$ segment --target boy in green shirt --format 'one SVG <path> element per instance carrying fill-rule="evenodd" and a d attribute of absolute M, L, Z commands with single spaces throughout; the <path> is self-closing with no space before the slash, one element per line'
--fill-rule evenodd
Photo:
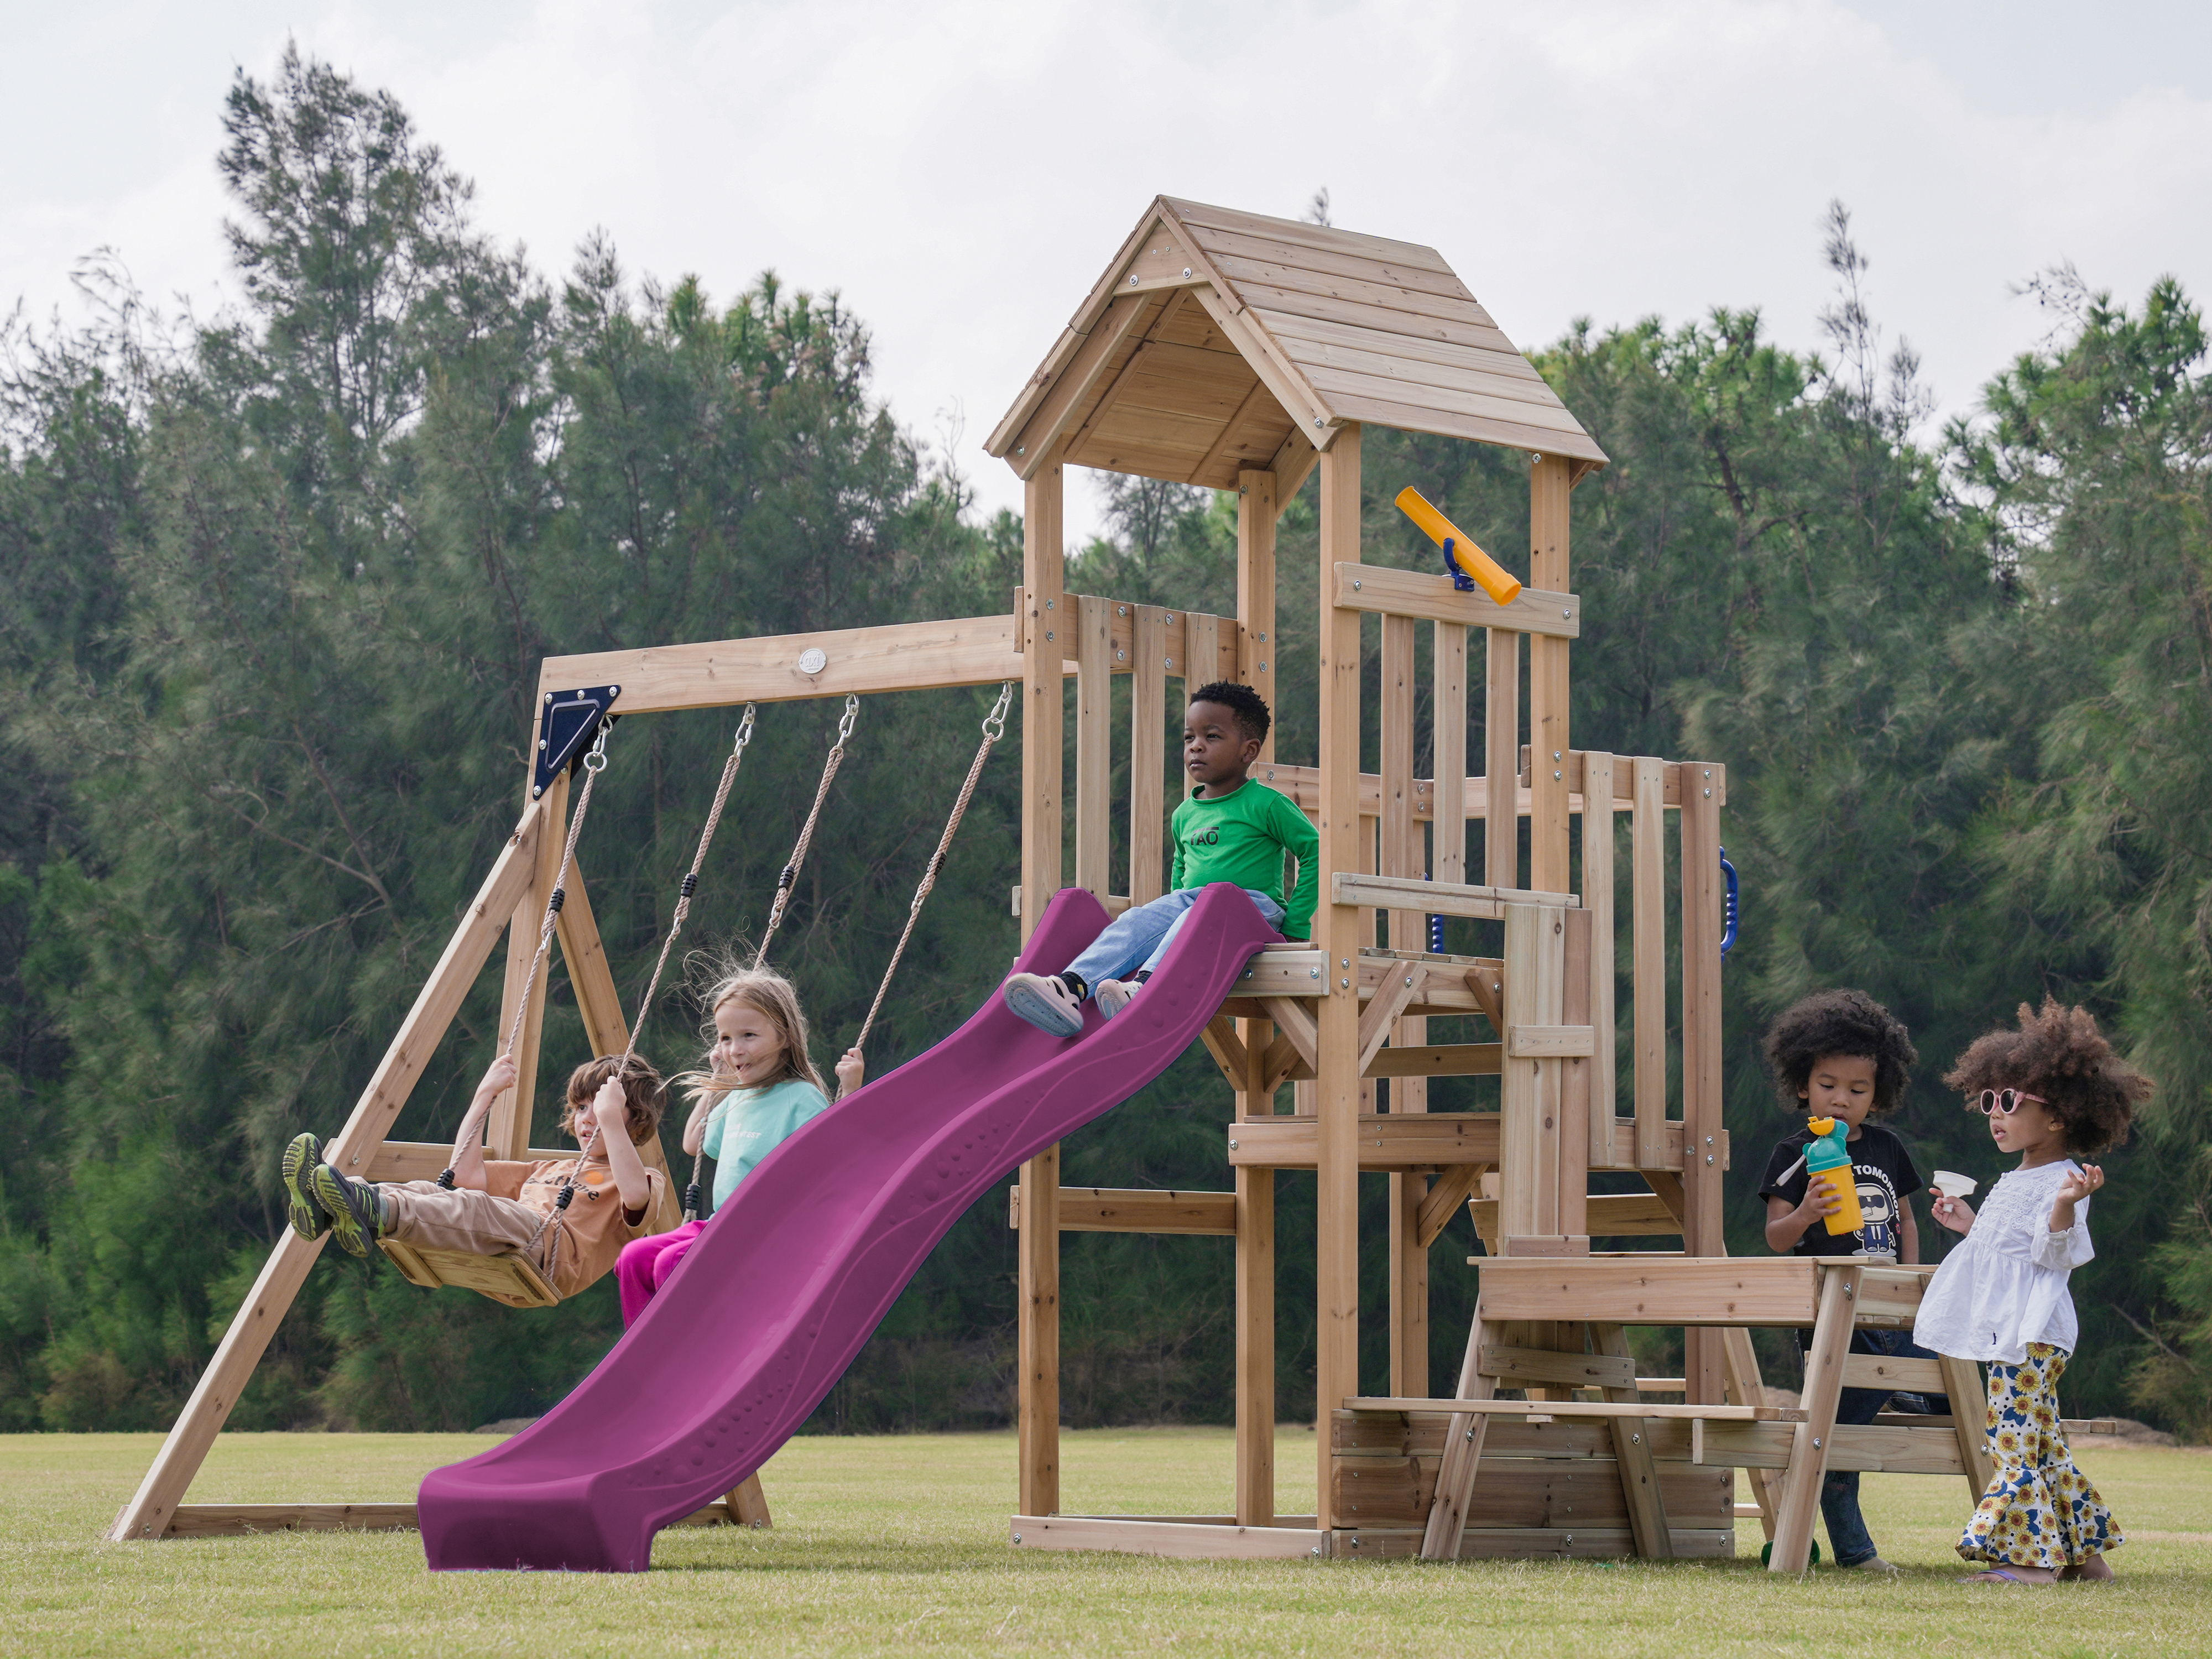
<path fill-rule="evenodd" d="M 1267 923 L 1291 939 L 1307 938 L 1318 898 L 1318 834 L 1302 811 L 1279 793 L 1248 779 L 1272 722 L 1266 702 L 1247 685 L 1217 681 L 1191 695 L 1183 738 L 1186 771 L 1197 787 L 1170 820 L 1175 845 L 1171 891 L 1161 899 L 1127 909 L 1060 974 L 1014 974 L 1003 988 L 1006 1006 L 1020 1018 L 1054 1036 L 1073 1036 L 1082 1031 L 1081 1002 L 1092 995 L 1108 1019 L 1122 1011 L 1164 957 L 1200 890 L 1210 883 L 1229 882 L 1244 890 Z M 1297 859 L 1297 882 L 1285 906 L 1282 875 L 1285 853 Z"/>

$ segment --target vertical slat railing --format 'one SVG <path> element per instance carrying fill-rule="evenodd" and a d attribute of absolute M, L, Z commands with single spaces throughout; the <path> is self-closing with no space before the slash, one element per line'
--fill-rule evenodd
<path fill-rule="evenodd" d="M 1518 887 L 1519 787 L 1520 633 L 1494 627 L 1486 630 L 1486 649 L 1484 720 L 1486 784 L 1485 845 L 1485 883 L 1493 886 Z"/>
<path fill-rule="evenodd" d="M 1632 762 L 1632 896 L 1636 1161 L 1641 1168 L 1659 1168 L 1664 1160 L 1668 1111 L 1668 1002 L 1666 961 L 1664 761 L 1639 756 Z"/>
<path fill-rule="evenodd" d="M 1133 905 L 1149 902 L 1164 893 L 1164 769 L 1166 763 L 1166 612 L 1158 606 L 1133 606 L 1129 833 L 1130 867 L 1128 895 Z"/>
<path fill-rule="evenodd" d="M 1615 769 L 1613 755 L 1593 752 L 1584 755 L 1583 764 L 1583 903 L 1591 913 L 1591 939 L 1589 969 L 1590 1015 L 1596 1048 L 1591 1064 L 1588 1145 L 1590 1164 L 1607 1168 L 1616 1164 L 1616 1040 L 1617 1036 L 1613 822 Z"/>
<path fill-rule="evenodd" d="M 1112 649 L 1111 626 L 1112 601 L 1101 597 L 1069 595 L 1067 602 L 1075 634 L 1078 689 L 1074 806 L 1075 885 L 1086 889 L 1104 905 L 1109 891 L 1111 830 Z"/>

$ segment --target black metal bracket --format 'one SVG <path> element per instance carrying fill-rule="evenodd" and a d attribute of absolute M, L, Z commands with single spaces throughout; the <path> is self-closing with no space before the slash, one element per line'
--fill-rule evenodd
<path fill-rule="evenodd" d="M 541 702 L 532 791 L 533 799 L 542 795 L 565 766 L 574 771 L 603 720 L 614 718 L 609 712 L 621 692 L 618 684 L 545 693 Z"/>

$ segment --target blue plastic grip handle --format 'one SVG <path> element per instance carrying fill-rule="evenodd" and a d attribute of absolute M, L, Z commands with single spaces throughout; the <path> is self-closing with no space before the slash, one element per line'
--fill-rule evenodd
<path fill-rule="evenodd" d="M 1720 952 L 1724 959 L 1738 939 L 1740 915 L 1740 886 L 1738 872 L 1728 859 L 1723 846 L 1720 850 L 1720 863 L 1726 885 L 1724 908 L 1724 930 L 1720 946 Z"/>

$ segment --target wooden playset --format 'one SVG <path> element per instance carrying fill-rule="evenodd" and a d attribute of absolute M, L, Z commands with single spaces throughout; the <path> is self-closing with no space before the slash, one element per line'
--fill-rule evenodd
<path fill-rule="evenodd" d="M 1052 1150 L 1024 1164 L 1012 1195 L 1021 1291 L 1017 1545 L 1229 1556 L 1729 1555 L 1735 1549 L 1735 1468 L 1748 1468 L 1778 1571 L 1802 1570 L 1826 1468 L 1986 1474 L 1971 1366 L 1847 1355 L 1853 1325 L 1908 1324 L 1925 1274 L 1879 1262 L 1728 1259 L 1723 1248 L 1721 765 L 1580 751 L 1569 734 L 1569 653 L 1583 621 L 1568 566 L 1571 492 L 1607 458 L 1433 249 L 1160 198 L 1110 263 L 987 445 L 1025 481 L 1024 580 L 1011 615 L 550 659 L 542 666 L 532 780 L 520 821 L 329 1154 L 341 1168 L 379 1180 L 434 1176 L 448 1149 L 386 1139 L 422 1069 L 511 921 L 501 1027 L 519 1019 L 520 1079 L 488 1126 L 492 1157 L 563 1157 L 528 1148 L 547 975 L 528 971 L 556 885 L 557 938 L 594 1052 L 621 1053 L 628 1035 L 580 868 L 564 866 L 572 759 L 605 716 L 1020 681 L 1023 829 L 1017 908 L 1024 939 L 1068 872 L 1114 912 L 1164 890 L 1167 682 L 1241 679 L 1275 703 L 1277 519 L 1311 473 L 1319 472 L 1319 764 L 1255 768 L 1316 820 L 1322 899 L 1311 940 L 1257 956 L 1205 1038 L 1237 1102 L 1224 1148 L 1233 1192 L 1066 1189 Z M 1087 1230 L 1229 1236 L 1236 1240 L 1236 1479 L 1231 1509 L 1202 1517 L 1064 1514 L 1059 1462 L 1059 1234 Z M 1528 455 L 1531 530 L 1528 584 L 1503 603 L 1463 580 L 1362 562 L 1362 432 L 1368 424 L 1492 443 Z M 1061 492 L 1073 465 L 1237 492 L 1236 615 L 1170 611 L 1065 589 Z M 191 1505 L 185 1492 L 320 1249 L 283 1235 L 112 1535 L 132 1540 L 283 1526 L 408 1525 L 412 1504 Z M 1317 1189 L 1317 1512 L 1276 1512 L 1275 1172 L 1313 1170 Z M 1428 1372 L 1430 1248 L 1463 1203 L 1484 1240 L 1478 1310 L 1455 1394 L 1435 1396 Z M 1389 1392 L 1361 1391 L 1358 1188 L 1364 1172 L 1389 1177 Z M 1837 1393 L 1848 1384 L 1948 1391 L 1968 1415 L 1835 1427 Z M 1814 1330 L 1802 1405 L 1766 1402 L 1747 1332 L 1763 1324 Z M 1110 869 L 1115 676 L 1131 675 L 1127 878 Z M 1365 616 L 1380 617 L 1380 769 L 1361 771 L 1361 635 Z M 1625 1327 L 1684 1327 L 1684 1376 L 1638 1379 Z M 1419 776 L 1413 738 L 1418 629 L 1431 628 L 1434 749 Z M 1429 1111 L 1429 1078 L 1498 1076 L 1497 1109 Z M 1496 957 L 1431 950 L 1434 915 L 1497 925 Z M 503 1270 L 448 1266 L 443 1279 L 527 1306 L 550 1296 Z M 1625 958 L 1632 992 L 1629 1098 L 1616 1099 L 1616 981 Z M 1431 1044 L 1427 1021 L 1480 1015 L 1493 1041 Z M 1591 1238 L 1677 1235 L 1681 1250 L 1593 1255 Z M 696 1519 L 767 1520 L 757 1482 Z M 1616 915 L 1615 819 L 1626 815 L 1630 903 Z M 1064 680 L 1076 680 L 1073 789 L 1063 777 Z M 1637 1173 L 1646 1193 L 1591 1194 L 1591 1174 Z M 1669 981 L 1669 868 L 1680 893 L 1679 973 Z M 1467 732 L 1480 716 L 1482 770 L 1469 774 Z M 1479 872 L 1468 860 L 1468 823 L 1483 825 Z"/>

